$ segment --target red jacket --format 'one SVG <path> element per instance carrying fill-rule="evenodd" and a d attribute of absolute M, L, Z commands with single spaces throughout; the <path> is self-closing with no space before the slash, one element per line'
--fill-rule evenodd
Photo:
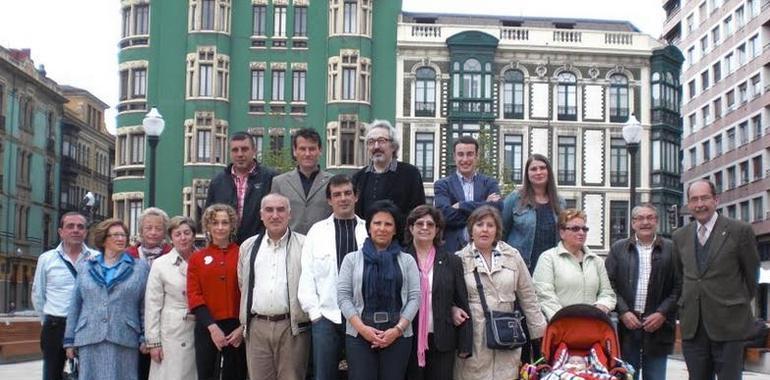
<path fill-rule="evenodd" d="M 206 316 L 200 322 L 207 325 L 214 321 L 239 318 L 240 291 L 238 286 L 237 269 L 239 254 L 239 246 L 233 242 L 226 248 L 220 248 L 211 244 L 193 254 L 189 259 L 187 275 L 187 293 L 189 309 L 200 317 L 201 311 L 195 308 L 205 307 L 204 315 L 209 315 L 213 321 L 206 321 Z"/>

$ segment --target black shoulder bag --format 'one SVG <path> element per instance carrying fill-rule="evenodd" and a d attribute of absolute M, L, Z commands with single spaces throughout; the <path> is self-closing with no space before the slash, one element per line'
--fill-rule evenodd
<path fill-rule="evenodd" d="M 485 328 L 486 344 L 488 348 L 500 350 L 512 350 L 524 346 L 527 342 L 527 338 L 521 324 L 523 318 L 518 310 L 511 312 L 506 312 L 489 310 L 477 268 L 473 270 L 479 296 L 485 317 Z"/>

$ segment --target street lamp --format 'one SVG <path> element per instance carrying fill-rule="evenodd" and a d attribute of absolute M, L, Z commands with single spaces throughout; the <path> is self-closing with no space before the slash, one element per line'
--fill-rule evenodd
<path fill-rule="evenodd" d="M 156 168 L 156 151 L 160 136 L 164 130 L 165 122 L 156 107 L 152 107 L 150 111 L 145 116 L 142 123 L 150 149 L 149 150 L 149 174 L 148 207 L 155 207 L 155 184 L 156 178 L 155 174 Z"/>
<path fill-rule="evenodd" d="M 641 123 L 636 118 L 634 114 L 631 114 L 622 131 L 623 137 L 626 143 L 626 147 L 630 157 L 630 210 L 633 210 L 636 204 L 636 155 L 638 151 L 641 139 L 642 129 Z"/>

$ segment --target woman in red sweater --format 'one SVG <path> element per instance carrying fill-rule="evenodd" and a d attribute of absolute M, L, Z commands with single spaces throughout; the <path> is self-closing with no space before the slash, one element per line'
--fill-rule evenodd
<path fill-rule="evenodd" d="M 235 210 L 230 206 L 222 204 L 214 204 L 206 209 L 202 218 L 202 225 L 209 243 L 206 247 L 194 253 L 189 260 L 187 279 L 187 293 L 189 308 L 196 317 L 195 340 L 196 363 L 199 380 L 219 378 L 225 380 L 246 380 L 246 365 L 242 329 L 238 318 L 240 295 L 237 276 L 237 267 L 239 251 L 238 245 L 232 241 L 237 227 L 237 218 Z"/>

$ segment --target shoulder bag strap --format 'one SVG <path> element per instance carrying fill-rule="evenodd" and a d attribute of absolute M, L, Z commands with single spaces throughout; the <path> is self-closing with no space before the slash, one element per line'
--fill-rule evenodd
<path fill-rule="evenodd" d="M 478 272 L 478 268 L 474 268 L 474 279 L 475 277 L 477 291 L 479 295 L 480 301 L 482 305 L 483 310 L 485 314 L 489 312 L 488 307 L 484 293 L 483 286 L 482 287 L 480 276 Z"/>

